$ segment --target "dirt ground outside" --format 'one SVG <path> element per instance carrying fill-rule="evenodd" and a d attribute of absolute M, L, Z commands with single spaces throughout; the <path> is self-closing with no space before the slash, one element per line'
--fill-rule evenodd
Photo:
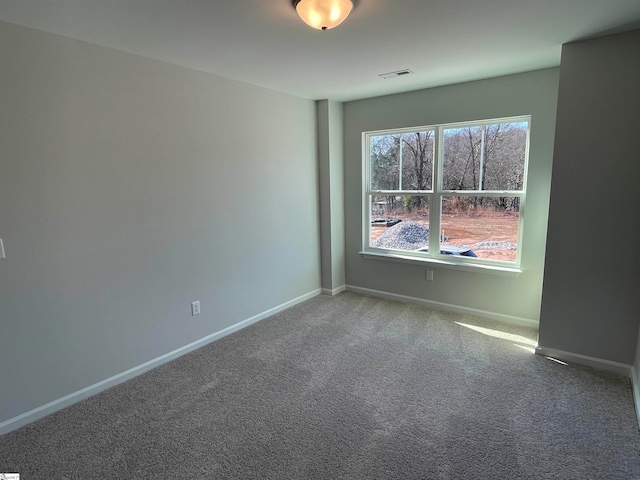
<path fill-rule="evenodd" d="M 471 247 L 479 258 L 514 262 L 516 258 L 516 249 L 518 238 L 519 217 L 517 212 L 483 212 L 474 214 L 443 214 L 442 223 L 442 229 L 445 239 L 443 244 Z M 428 228 L 428 212 L 417 212 L 411 213 L 403 211 L 397 211 L 384 216 L 384 218 L 418 222 Z M 388 230 L 387 226 L 371 224 L 371 243 Z"/>

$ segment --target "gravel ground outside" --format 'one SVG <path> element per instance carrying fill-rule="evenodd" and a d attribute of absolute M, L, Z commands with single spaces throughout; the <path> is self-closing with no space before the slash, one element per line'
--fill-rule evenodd
<path fill-rule="evenodd" d="M 514 213 L 497 214 L 493 213 L 485 213 L 478 215 L 443 215 L 442 228 L 445 239 L 444 244 L 471 247 L 476 254 L 480 258 L 508 261 L 515 261 L 518 236 L 518 215 Z M 371 225 L 371 245 L 376 246 L 413 250 L 426 246 L 428 242 L 428 221 L 424 213 L 402 213 L 395 215 L 388 215 L 387 218 L 399 219 L 403 221 L 391 227 L 384 225 Z M 378 241 L 383 235 L 383 239 Z"/>

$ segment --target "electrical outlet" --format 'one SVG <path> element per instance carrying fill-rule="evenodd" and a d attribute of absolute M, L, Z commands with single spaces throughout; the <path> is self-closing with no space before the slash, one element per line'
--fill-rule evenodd
<path fill-rule="evenodd" d="M 200 313 L 200 303 L 199 301 L 195 301 L 191 303 L 191 306 L 192 316 L 199 315 Z"/>
<path fill-rule="evenodd" d="M 433 271 L 431 270 L 427 270 L 426 273 L 426 277 L 425 277 L 427 281 L 433 281 L 434 279 L 433 275 Z"/>

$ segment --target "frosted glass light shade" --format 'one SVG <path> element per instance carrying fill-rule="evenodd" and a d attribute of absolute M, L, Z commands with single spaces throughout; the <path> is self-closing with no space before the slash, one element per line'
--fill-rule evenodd
<path fill-rule="evenodd" d="M 353 9 L 354 4 L 352 0 L 300 0 L 295 3 L 296 11 L 305 23 L 314 28 L 324 30 L 334 28 L 344 21 Z"/>

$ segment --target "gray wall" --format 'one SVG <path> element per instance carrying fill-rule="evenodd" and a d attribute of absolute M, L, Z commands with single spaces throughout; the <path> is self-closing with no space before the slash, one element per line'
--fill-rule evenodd
<path fill-rule="evenodd" d="M 318 177 L 316 158 L 316 111 L 314 102 L 128 54 L 5 23 L 0 23 L 0 236 L 4 241 L 7 259 L 0 259 L 0 422 L 105 379 L 299 297 L 320 292 Z M 190 301 L 201 300 L 202 315 L 190 316 Z"/>
<path fill-rule="evenodd" d="M 638 145 L 638 131 L 640 108 L 640 30 L 566 45 L 563 49 L 561 70 L 546 262 L 540 326 L 540 346 L 627 364 L 634 363 L 640 318 L 640 245 L 638 233 L 640 229 L 640 149 Z"/>
<path fill-rule="evenodd" d="M 348 286 L 371 289 L 469 309 L 490 314 L 506 320 L 537 323 L 539 316 L 553 147 L 558 79 L 558 68 L 539 71 L 347 103 L 344 108 L 345 118 L 346 281 Z M 425 266 L 362 258 L 359 252 L 362 246 L 362 168 L 361 135 L 363 131 L 532 114 L 530 159 L 526 214 L 526 226 L 523 243 L 522 272 L 518 278 L 430 267 L 434 271 L 434 282 L 425 281 Z"/>

